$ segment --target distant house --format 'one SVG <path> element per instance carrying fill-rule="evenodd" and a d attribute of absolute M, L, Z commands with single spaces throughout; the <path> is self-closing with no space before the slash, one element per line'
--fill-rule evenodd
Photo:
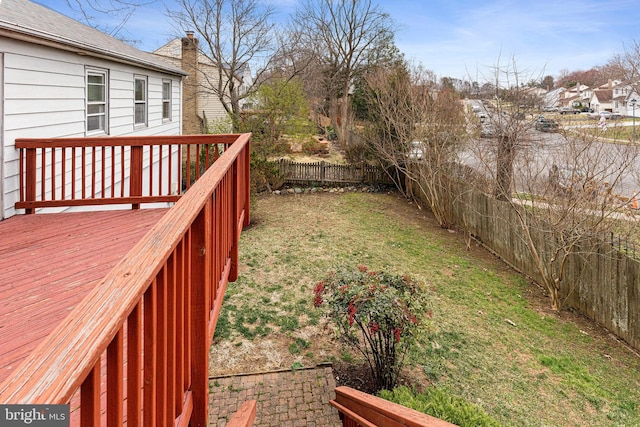
<path fill-rule="evenodd" d="M 571 92 L 565 92 L 565 97 L 561 98 L 559 101 L 559 106 L 562 107 L 570 107 L 572 108 L 580 105 L 582 100 L 581 96 L 580 96 L 576 94 L 571 94 Z M 571 95 L 570 97 L 566 95 Z"/>
<path fill-rule="evenodd" d="M 627 94 L 623 102 L 622 107 L 620 113 L 627 116 L 636 117 L 640 116 L 640 87 L 639 83 L 634 85 L 630 85 L 630 90 Z"/>
<path fill-rule="evenodd" d="M 591 96 L 591 88 L 588 86 L 579 83 L 568 89 L 555 89 L 559 91 L 558 106 L 563 107 L 578 108 L 589 107 L 589 103 Z"/>
<path fill-rule="evenodd" d="M 614 110 L 613 89 L 597 89 L 592 91 L 592 95 L 590 101 L 590 105 L 592 109 L 596 112 L 605 111 L 613 112 Z"/>
<path fill-rule="evenodd" d="M 199 42 L 192 32 L 188 32 L 182 39 L 175 39 L 154 51 L 153 54 L 168 61 L 189 73 L 184 83 L 183 134 L 194 134 L 203 133 L 207 125 L 227 118 L 227 113 L 217 94 L 211 90 L 218 85 L 218 71 L 214 63 L 200 51 Z"/>
<path fill-rule="evenodd" d="M 182 78 L 188 73 L 152 54 L 143 52 L 103 33 L 40 5 L 24 0 L 1 0 L 0 6 L 0 117 L 4 118 L 0 138 L 0 219 L 15 215 L 14 203 L 19 199 L 19 159 L 15 144 L 15 138 L 36 138 L 139 135 L 177 135 L 181 133 Z"/>
<path fill-rule="evenodd" d="M 547 93 L 543 95 L 543 106 L 550 107 L 559 107 L 559 102 L 562 95 L 566 89 L 564 88 L 557 88 L 547 92 Z"/>
<path fill-rule="evenodd" d="M 640 106 L 640 98 L 638 95 L 639 92 L 637 82 L 625 81 L 627 82 L 622 82 L 612 87 L 613 93 L 613 112 L 614 112 L 629 116 L 638 115 L 638 106 Z M 635 99 L 635 103 L 631 101 Z"/>

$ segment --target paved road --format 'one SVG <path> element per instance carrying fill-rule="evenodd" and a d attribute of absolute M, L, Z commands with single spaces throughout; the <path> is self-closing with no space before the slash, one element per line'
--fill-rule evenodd
<path fill-rule="evenodd" d="M 528 137 L 518 150 L 515 171 L 516 189 L 526 191 L 532 190 L 528 184 L 532 182 L 543 183 L 548 176 L 551 166 L 555 164 L 562 168 L 573 164 L 570 145 L 567 139 L 560 133 L 547 133 L 531 130 Z M 587 149 L 590 157 L 598 159 L 598 168 L 601 178 L 599 182 L 607 181 L 611 183 L 618 181 L 614 187 L 616 193 L 629 197 L 637 192 L 640 188 L 640 146 L 636 147 L 604 142 L 591 144 Z M 471 142 L 469 149 L 462 154 L 461 161 L 490 176 L 495 176 L 495 162 L 496 140 L 491 138 L 481 138 Z M 627 156 L 630 151 L 634 152 L 635 158 L 633 164 L 616 180 L 617 171 L 614 166 L 626 152 Z"/>

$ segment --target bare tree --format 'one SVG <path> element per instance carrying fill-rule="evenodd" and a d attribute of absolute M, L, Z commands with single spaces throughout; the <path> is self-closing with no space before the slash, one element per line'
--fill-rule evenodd
<path fill-rule="evenodd" d="M 300 42 L 307 46 L 312 46 L 324 71 L 324 85 L 328 98 L 341 102 L 333 105 L 331 116 L 335 124 L 339 124 L 340 135 L 344 136 L 349 120 L 349 95 L 354 76 L 362 70 L 382 47 L 393 39 L 393 28 L 391 18 L 370 0 L 308 0 L 296 10 L 293 20 Z"/>
<path fill-rule="evenodd" d="M 126 25 L 135 12 L 141 7 L 153 2 L 150 0 L 65 0 L 68 7 L 78 14 L 78 20 L 111 36 L 135 45 L 136 41 L 130 39 L 124 34 L 126 31 Z"/>
<path fill-rule="evenodd" d="M 181 10 L 167 12 L 182 31 L 193 31 L 198 39 L 200 52 L 213 66 L 215 70 L 212 75 L 205 72 L 201 90 L 207 91 L 218 97 L 225 109 L 233 117 L 236 124 L 241 110 L 241 101 L 254 94 L 262 80 L 262 76 L 271 62 L 276 48 L 274 43 L 275 37 L 272 17 L 275 9 L 257 0 L 178 0 Z M 249 78 L 246 72 L 253 68 L 256 74 Z"/>
<path fill-rule="evenodd" d="M 538 272 L 539 277 L 551 300 L 553 310 L 562 310 L 566 300 L 578 286 L 582 275 L 586 271 L 577 271 L 573 266 L 572 259 L 598 253 L 613 252 L 613 248 L 605 243 L 604 238 L 612 233 L 625 236 L 636 224 L 634 219 L 630 221 L 629 198 L 621 195 L 623 178 L 631 174 L 638 155 L 638 148 L 632 145 L 606 143 L 599 140 L 593 132 L 576 134 L 572 132 L 564 136 L 562 142 L 553 147 L 553 153 L 532 146 L 523 152 L 517 163 L 520 177 L 517 191 L 511 201 L 519 234 Z"/>
<path fill-rule="evenodd" d="M 634 179 L 634 166 L 638 159 L 638 148 L 631 144 L 613 144 L 601 140 L 597 127 L 562 129 L 557 133 L 550 134 L 524 127 L 510 128 L 512 119 L 508 113 L 502 129 L 506 135 L 482 139 L 469 146 L 473 153 L 473 165 L 489 176 L 494 175 L 496 180 L 504 179 L 504 183 L 496 185 L 496 198 L 505 204 L 498 202 L 494 211 L 501 213 L 491 220 L 505 223 L 504 246 L 510 248 L 514 258 L 531 267 L 534 277 L 544 288 L 550 297 L 552 310 L 560 310 L 579 284 L 587 264 L 574 262 L 576 258 L 587 258 L 595 254 L 614 253 L 614 249 L 603 241 L 603 236 L 628 234 L 637 224 L 630 220 L 629 199 L 637 195 L 629 182 Z M 498 206 L 509 206 L 505 210 Z"/>
<path fill-rule="evenodd" d="M 640 41 L 636 40 L 631 40 L 630 42 L 623 45 L 624 49 L 623 53 L 615 54 L 607 63 L 606 68 L 616 77 L 631 81 L 640 79 Z"/>
<path fill-rule="evenodd" d="M 515 58 L 511 58 L 509 62 L 501 65 L 499 60 L 492 68 L 489 79 L 495 92 L 490 99 L 485 100 L 484 105 L 487 110 L 485 115 L 479 120 L 472 119 L 481 135 L 497 139 L 497 151 L 495 159 L 495 195 L 498 200 L 510 201 L 514 178 L 514 164 L 518 147 L 529 143 L 529 135 L 538 117 L 537 113 L 540 102 L 539 97 L 531 89 L 523 87 L 523 83 L 532 79 L 530 74 L 518 70 Z"/>
<path fill-rule="evenodd" d="M 278 33 L 278 49 L 271 64 L 271 74 L 281 79 L 301 81 L 314 120 L 319 126 L 324 122 L 320 117 L 329 115 L 326 105 L 326 94 L 324 78 L 324 69 L 325 65 L 317 54 L 317 48 L 314 41 L 302 36 L 299 29 L 294 26 L 290 26 L 284 31 Z"/>
<path fill-rule="evenodd" d="M 368 126 L 367 139 L 373 154 L 393 175 L 400 189 L 404 189 L 406 195 L 427 203 L 440 225 L 447 228 L 453 225 L 453 204 L 460 190 L 460 181 L 464 170 L 457 161 L 459 152 L 463 149 L 467 134 L 461 101 L 456 93 L 435 83 L 433 74 L 420 66 L 409 68 L 404 62 L 392 67 L 381 67 L 366 75 L 371 114 Z"/>

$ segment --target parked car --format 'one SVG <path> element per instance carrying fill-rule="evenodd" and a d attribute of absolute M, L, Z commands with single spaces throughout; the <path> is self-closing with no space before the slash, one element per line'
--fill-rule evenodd
<path fill-rule="evenodd" d="M 599 119 L 602 117 L 606 118 L 604 119 L 609 119 L 614 120 L 622 118 L 622 115 L 618 113 L 614 113 L 607 111 L 601 111 L 597 112 L 589 113 L 588 117 L 592 119 Z"/>
<path fill-rule="evenodd" d="M 557 131 L 559 127 L 558 123 L 554 120 L 542 117 L 541 117 L 536 120 L 535 126 L 534 124 L 535 129 L 544 132 L 555 132 Z"/>
<path fill-rule="evenodd" d="M 409 159 L 414 160 L 421 160 L 426 156 L 427 147 L 425 143 L 421 141 L 411 141 L 409 149 Z"/>
<path fill-rule="evenodd" d="M 549 106 L 545 106 L 543 109 L 544 112 L 558 112 L 559 110 L 559 108 L 557 107 Z"/>
<path fill-rule="evenodd" d="M 496 127 L 496 126 L 490 123 L 483 123 L 481 129 L 480 136 L 483 138 L 491 138 L 497 136 Z"/>
<path fill-rule="evenodd" d="M 579 114 L 580 112 L 580 110 L 570 107 L 563 107 L 559 109 L 559 113 L 562 114 Z"/>

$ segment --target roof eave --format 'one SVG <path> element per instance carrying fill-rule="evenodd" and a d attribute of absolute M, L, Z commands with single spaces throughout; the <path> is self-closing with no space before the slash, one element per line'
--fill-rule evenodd
<path fill-rule="evenodd" d="M 158 64 L 118 52 L 114 52 L 100 49 L 89 44 L 43 32 L 36 31 L 5 22 L 0 22 L 0 36 L 4 36 L 9 38 L 55 48 L 75 53 L 82 56 L 89 56 L 104 59 L 109 59 L 113 61 L 130 65 L 142 66 L 148 69 L 162 72 L 179 76 L 186 76 L 189 74 L 183 70 L 171 67 L 164 67 Z"/>

